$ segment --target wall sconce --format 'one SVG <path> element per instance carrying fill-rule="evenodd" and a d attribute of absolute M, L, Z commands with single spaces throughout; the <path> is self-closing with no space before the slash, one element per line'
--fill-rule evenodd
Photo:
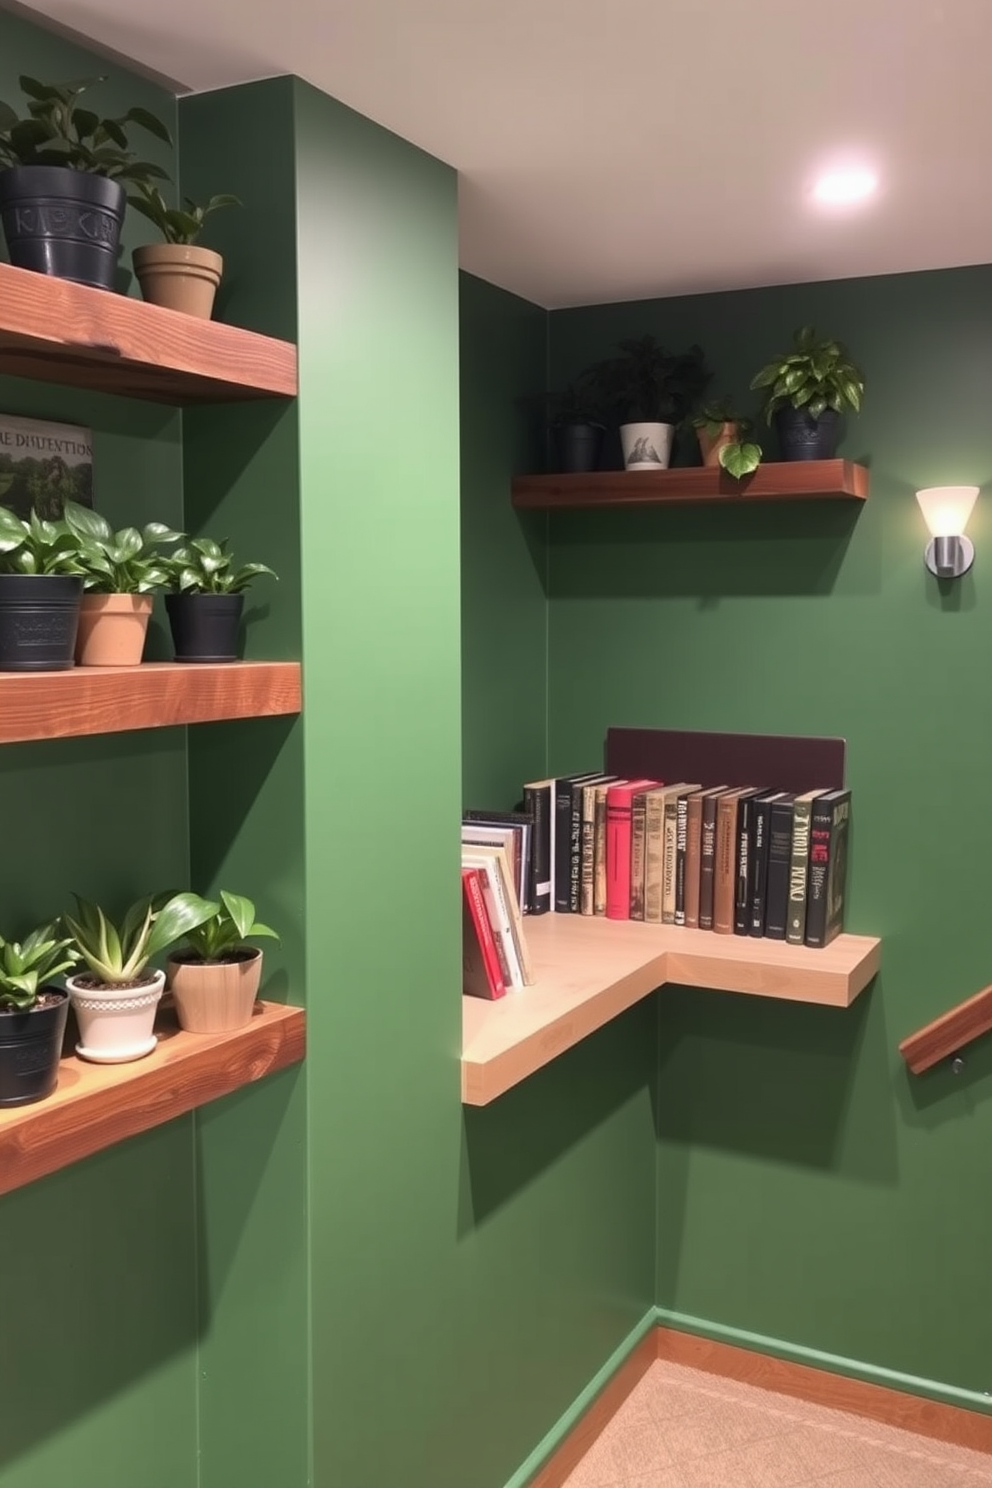
<path fill-rule="evenodd" d="M 976 486 L 948 486 L 925 488 L 915 493 L 932 538 L 925 551 L 925 565 L 938 578 L 957 578 L 969 570 L 974 560 L 974 546 L 964 533 L 980 489 Z"/>

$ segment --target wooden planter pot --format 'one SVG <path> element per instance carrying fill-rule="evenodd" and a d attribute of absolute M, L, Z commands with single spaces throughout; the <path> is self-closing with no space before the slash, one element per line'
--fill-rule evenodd
<path fill-rule="evenodd" d="M 263 952 L 255 948 L 243 948 L 236 960 L 208 963 L 180 954 L 169 958 L 167 964 L 168 980 L 181 1028 L 194 1033 L 222 1033 L 244 1027 L 251 1019 L 261 977 Z"/>

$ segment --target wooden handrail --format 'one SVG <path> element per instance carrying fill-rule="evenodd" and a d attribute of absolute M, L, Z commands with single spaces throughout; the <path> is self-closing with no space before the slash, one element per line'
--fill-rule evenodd
<path fill-rule="evenodd" d="M 955 1054 L 964 1047 L 992 1029 L 992 986 L 988 986 L 903 1040 L 898 1047 L 912 1073 L 920 1074 L 938 1062 Z"/>

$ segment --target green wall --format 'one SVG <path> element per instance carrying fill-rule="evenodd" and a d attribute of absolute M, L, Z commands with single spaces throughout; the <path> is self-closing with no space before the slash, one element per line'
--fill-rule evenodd
<path fill-rule="evenodd" d="M 985 267 L 556 312 L 551 317 L 551 384 L 603 354 L 619 336 L 651 331 L 676 348 L 698 338 L 715 368 L 714 387 L 745 397 L 750 375 L 805 321 L 848 341 L 867 378 L 866 410 L 848 428 L 841 453 L 871 464 L 871 497 L 862 510 L 825 503 L 732 510 L 709 507 L 556 515 L 550 537 L 550 757 L 594 757 L 608 724 L 845 736 L 856 811 L 849 929 L 883 938 L 883 970 L 874 987 L 847 1013 L 673 988 L 662 993 L 658 1110 L 658 1302 L 680 1313 L 973 1391 L 988 1390 L 992 1321 L 981 1306 L 992 1224 L 982 1187 L 992 1048 L 969 1050 L 965 1075 L 909 1079 L 895 1048 L 899 1038 L 987 983 L 985 840 L 992 799 L 987 759 L 992 703 L 981 681 L 988 668 L 988 629 L 981 607 L 990 519 L 981 499 L 971 525 L 978 555 L 973 572 L 944 592 L 922 567 L 926 533 L 912 493 L 919 485 L 989 481 L 992 474 L 992 270 Z"/>

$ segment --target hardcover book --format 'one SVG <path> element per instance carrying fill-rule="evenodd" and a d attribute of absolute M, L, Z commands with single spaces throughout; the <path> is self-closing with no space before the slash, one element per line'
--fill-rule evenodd
<path fill-rule="evenodd" d="M 528 883 L 528 899 L 531 915 L 548 913 L 552 907 L 552 890 L 551 873 L 552 855 L 553 803 L 556 781 L 550 779 L 526 783 L 523 787 L 523 806 L 531 821 L 530 864 Z"/>
<path fill-rule="evenodd" d="M 583 812 L 586 787 L 600 783 L 610 783 L 616 777 L 605 774 L 597 774 L 584 781 L 572 783 L 569 837 L 569 893 L 568 912 L 578 914 L 581 910 L 581 890 L 583 839 Z M 590 818 L 589 848 L 590 876 L 592 871 L 592 818 Z"/>
<path fill-rule="evenodd" d="M 660 782 L 644 779 L 613 784 L 608 787 L 606 799 L 606 847 L 607 871 L 606 916 L 611 919 L 626 920 L 630 917 L 631 852 L 631 825 L 633 796 L 640 790 L 647 790 Z"/>
<path fill-rule="evenodd" d="M 846 789 L 838 789 L 819 796 L 813 803 L 810 825 L 810 841 L 805 944 L 815 947 L 824 947 L 843 930 L 844 907 L 851 801 L 851 792 Z"/>
<path fill-rule="evenodd" d="M 484 899 L 479 869 L 462 869 L 463 907 L 463 993 L 493 1001 L 505 995 L 505 985 Z"/>
<path fill-rule="evenodd" d="M 524 913 L 528 912 L 526 904 L 526 879 L 530 829 L 530 819 L 522 819 L 514 823 L 496 822 L 491 816 L 478 813 L 466 812 L 461 826 L 461 839 L 464 844 L 478 844 L 504 847 L 511 867 L 513 886 L 519 908 Z"/>
<path fill-rule="evenodd" d="M 698 929 L 713 930 L 716 820 L 719 800 L 728 792 L 726 788 L 704 797 L 702 810 L 700 860 L 700 896 Z"/>
<path fill-rule="evenodd" d="M 727 787 L 723 785 L 694 792 L 686 798 L 687 812 L 684 894 L 685 928 L 699 928 L 701 877 L 701 859 L 703 812 L 706 799 L 715 797 Z"/>
<path fill-rule="evenodd" d="M 662 919 L 664 837 L 664 810 L 667 787 L 657 787 L 645 793 L 645 848 L 644 917 L 647 922 L 660 924 Z"/>
<path fill-rule="evenodd" d="M 754 804 L 754 823 L 753 844 L 751 849 L 752 863 L 751 903 L 749 913 L 748 935 L 759 937 L 764 935 L 767 878 L 769 862 L 770 816 L 773 802 L 793 799 L 785 792 L 774 792 L 757 798 Z"/>
<path fill-rule="evenodd" d="M 713 931 L 723 934 L 732 934 L 734 929 L 737 852 L 737 812 L 739 796 L 753 787 L 739 787 L 725 793 L 718 798 L 714 856 Z"/>
<path fill-rule="evenodd" d="M 734 934 L 746 935 L 749 931 L 754 880 L 753 850 L 754 846 L 756 803 L 763 797 L 775 793 L 762 787 L 742 794 L 738 802 L 737 825 Z"/>
<path fill-rule="evenodd" d="M 595 912 L 605 913 L 605 808 L 606 790 L 615 777 L 605 777 L 582 785 L 582 793 L 580 892 L 580 913 L 592 916 Z M 596 911 L 597 862 L 601 861 L 603 876 L 603 910 Z M 602 846 L 598 845 L 600 830 L 602 837 Z M 598 813 L 598 804 L 602 801 L 602 811 Z"/>
<path fill-rule="evenodd" d="M 685 926 L 685 885 L 688 817 L 688 799 L 702 787 L 698 784 L 681 786 L 675 798 L 674 849 L 674 898 L 672 923 Z"/>
<path fill-rule="evenodd" d="M 555 912 L 571 913 L 572 883 L 572 840 L 573 787 L 597 778 L 601 772 L 590 771 L 582 774 L 557 778 L 555 783 L 553 856 L 552 860 L 553 906 Z M 580 827 L 576 829 L 576 878 L 579 871 L 578 860 Z"/>
<path fill-rule="evenodd" d="M 93 507 L 92 433 L 90 429 L 72 424 L 56 423 L 0 413 L 0 502 L 26 520 L 34 508 L 45 521 L 61 518 L 66 499 Z"/>
<path fill-rule="evenodd" d="M 802 945 L 805 939 L 805 929 L 809 859 L 810 826 L 813 804 L 816 798 L 825 792 L 821 788 L 797 795 L 793 804 L 792 844 L 789 879 L 787 927 L 785 939 L 788 943 Z"/>
<path fill-rule="evenodd" d="M 594 857 L 594 884 L 593 913 L 597 916 L 606 916 L 607 881 L 607 858 L 606 803 L 608 786 L 604 784 L 595 786 Z"/>
<path fill-rule="evenodd" d="M 516 987 L 531 985 L 534 979 L 524 932 L 523 921 L 512 885 L 512 874 L 505 850 L 501 847 L 465 844 L 462 848 L 462 867 L 486 867 L 488 871 L 489 891 L 484 896 L 494 932 L 503 938 L 510 969 L 510 984 Z"/>
<path fill-rule="evenodd" d="M 509 920 L 498 889 L 494 864 L 481 858 L 472 860 L 463 849 L 462 860 L 462 872 L 476 870 L 493 943 L 497 954 L 501 979 L 504 985 L 504 990 L 524 985 L 515 953 L 509 927 Z"/>
<path fill-rule="evenodd" d="M 765 901 L 764 934 L 767 938 L 785 940 L 787 927 L 789 882 L 791 862 L 792 829 L 794 794 L 787 793 L 771 804 L 768 828 L 768 860 Z"/>

